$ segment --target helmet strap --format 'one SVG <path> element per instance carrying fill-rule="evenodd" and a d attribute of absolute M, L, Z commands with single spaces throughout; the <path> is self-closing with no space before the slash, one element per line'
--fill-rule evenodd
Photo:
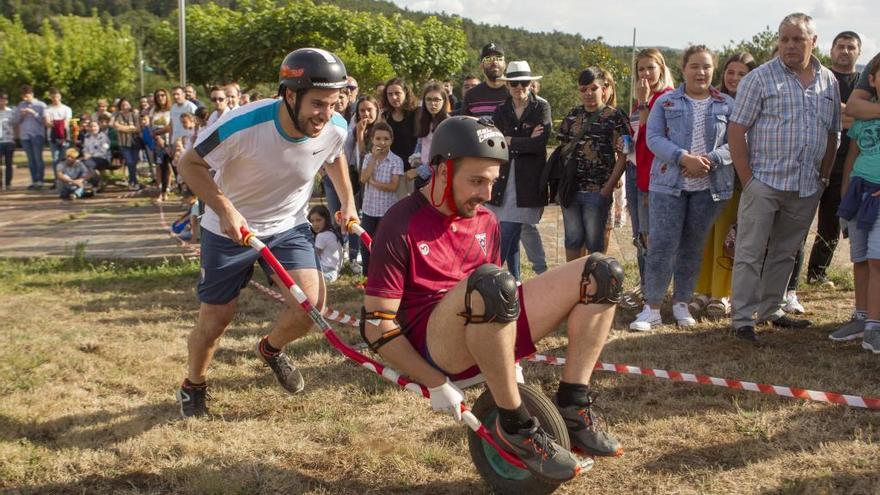
<path fill-rule="evenodd" d="M 448 218 L 449 222 L 459 215 L 459 213 L 454 201 L 452 184 L 453 178 L 453 160 L 448 160 L 445 162 L 446 166 L 446 183 L 442 198 L 439 203 L 434 204 L 434 189 L 437 176 L 439 172 L 439 162 L 431 181 L 431 203 L 436 208 L 442 207 L 443 203 L 447 202 L 451 213 Z"/>
<path fill-rule="evenodd" d="M 304 92 L 301 90 L 295 90 L 296 99 L 295 104 L 291 107 L 286 98 L 286 91 L 282 94 L 282 98 L 285 107 L 295 129 L 304 135 L 306 134 L 304 130 L 300 128 L 297 117 L 300 109 L 301 103 L 301 96 Z"/>

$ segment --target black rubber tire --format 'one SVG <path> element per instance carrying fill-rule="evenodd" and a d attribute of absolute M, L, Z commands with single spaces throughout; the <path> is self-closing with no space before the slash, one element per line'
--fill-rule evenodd
<path fill-rule="evenodd" d="M 508 478 L 497 471 L 487 455 L 485 442 L 470 429 L 468 435 L 469 450 L 473 461 L 482 478 L 498 493 L 517 495 L 545 495 L 554 492 L 562 483 L 551 482 L 505 464 L 517 472 L 517 479 Z M 556 407 L 538 388 L 519 383 L 519 390 L 522 401 L 531 415 L 537 418 L 543 429 L 554 436 L 559 444 L 566 449 L 570 448 L 569 436 L 563 420 Z M 488 388 L 473 405 L 472 412 L 488 429 L 493 426 L 498 411 Z M 493 461 L 498 462 L 499 457 Z"/>

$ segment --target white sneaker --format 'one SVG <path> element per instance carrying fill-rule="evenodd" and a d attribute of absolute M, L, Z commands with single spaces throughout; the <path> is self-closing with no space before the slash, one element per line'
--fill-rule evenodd
<path fill-rule="evenodd" d="M 672 308 L 673 310 L 673 314 L 676 320 L 679 327 L 690 327 L 696 325 L 696 320 L 692 316 L 686 303 L 675 303 Z"/>
<path fill-rule="evenodd" d="M 792 314 L 805 314 L 805 308 L 799 302 L 795 291 L 787 291 L 784 298 L 785 304 L 782 308 L 784 312 Z"/>
<path fill-rule="evenodd" d="M 645 305 L 642 311 L 637 316 L 636 320 L 630 324 L 630 329 L 636 331 L 645 332 L 649 332 L 655 329 L 654 327 L 662 324 L 662 321 L 659 309 L 651 309 L 649 305 Z"/>
<path fill-rule="evenodd" d="M 351 261 L 349 266 L 353 274 L 357 275 L 361 275 L 363 272 L 362 266 L 356 261 Z"/>

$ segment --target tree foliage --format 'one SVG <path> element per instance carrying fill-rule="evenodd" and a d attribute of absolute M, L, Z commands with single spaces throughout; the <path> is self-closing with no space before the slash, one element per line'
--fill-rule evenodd
<path fill-rule="evenodd" d="M 56 87 L 61 91 L 70 106 L 81 105 L 100 97 L 119 94 L 131 88 L 134 76 L 135 43 L 127 28 L 118 30 L 94 17 L 59 16 L 43 20 L 38 33 L 28 33 L 19 17 L 14 19 L 0 18 L 0 58 L 3 62 L 3 69 L 0 73 L 0 87 L 15 95 L 19 86 L 26 83 L 34 86 L 36 95 L 41 98 L 50 87 Z"/>
<path fill-rule="evenodd" d="M 340 53 L 350 72 L 363 84 L 370 85 L 393 75 L 399 75 L 415 82 L 450 76 L 458 71 L 466 57 L 465 40 L 459 24 L 444 25 L 434 17 L 428 17 L 418 24 L 397 15 L 387 16 L 362 13 L 356 15 L 332 5 L 317 5 L 307 0 L 298 0 L 278 7 L 269 1 L 240 2 L 237 11 L 211 4 L 199 5 L 187 9 L 187 40 L 188 78 L 197 83 L 225 80 L 236 80 L 249 84 L 277 80 L 278 67 L 285 54 L 294 49 L 307 46 L 318 46 Z M 177 71 L 177 37 L 176 20 L 174 16 L 162 24 L 157 35 L 159 51 L 171 70 Z"/>

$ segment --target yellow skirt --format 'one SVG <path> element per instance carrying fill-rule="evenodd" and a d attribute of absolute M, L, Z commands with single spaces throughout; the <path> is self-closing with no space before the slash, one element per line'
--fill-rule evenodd
<path fill-rule="evenodd" d="M 732 269 L 733 259 L 726 257 L 723 248 L 723 244 L 731 225 L 736 222 L 739 202 L 741 193 L 737 188 L 708 233 L 702 259 L 701 269 L 696 288 L 695 294 L 707 294 L 713 299 L 720 299 L 724 297 L 730 297 L 732 284 Z"/>

